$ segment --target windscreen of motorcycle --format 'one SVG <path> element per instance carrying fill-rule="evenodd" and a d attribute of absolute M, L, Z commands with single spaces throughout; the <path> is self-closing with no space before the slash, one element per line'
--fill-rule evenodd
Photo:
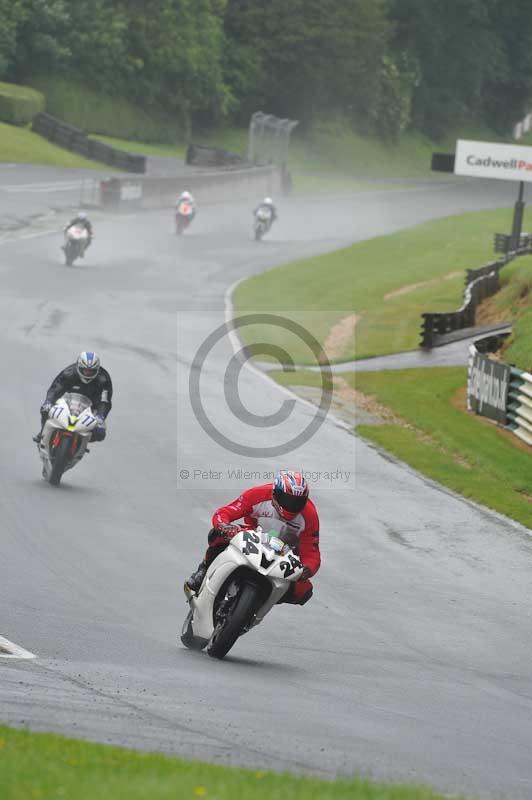
<path fill-rule="evenodd" d="M 71 415 L 78 417 L 83 411 L 91 406 L 91 401 L 85 396 L 79 393 L 66 393 L 63 398 L 67 404 Z"/>

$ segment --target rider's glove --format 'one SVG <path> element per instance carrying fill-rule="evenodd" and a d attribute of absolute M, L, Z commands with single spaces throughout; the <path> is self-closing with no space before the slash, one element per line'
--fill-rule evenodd
<path fill-rule="evenodd" d="M 241 526 L 232 524 L 224 524 L 220 526 L 220 530 L 223 537 L 228 541 L 229 541 L 242 530 Z"/>
<path fill-rule="evenodd" d="M 241 526 L 229 524 L 221 524 L 215 528 L 212 528 L 208 535 L 208 541 L 210 545 L 220 540 L 228 542 L 238 533 L 241 531 Z"/>
<path fill-rule="evenodd" d="M 46 401 L 41 405 L 40 410 L 41 415 L 48 414 L 53 405 L 50 401 Z"/>
<path fill-rule="evenodd" d="M 311 571 L 309 567 L 307 566 L 303 566 L 303 569 L 299 578 L 297 579 L 300 581 L 309 579 L 311 575 Z"/>
<path fill-rule="evenodd" d="M 95 417 L 97 426 L 105 428 L 105 419 L 100 415 L 96 415 Z"/>

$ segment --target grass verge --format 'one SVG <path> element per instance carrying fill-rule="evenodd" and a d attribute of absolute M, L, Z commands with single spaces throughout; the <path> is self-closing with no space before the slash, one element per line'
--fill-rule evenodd
<path fill-rule="evenodd" d="M 465 497 L 506 515 L 532 529 L 532 462 L 529 449 L 509 433 L 482 418 L 469 414 L 465 407 L 466 368 L 434 368 L 361 373 L 342 373 L 342 378 L 353 388 L 367 396 L 374 398 L 400 419 L 399 423 L 357 427 L 357 432 L 424 474 Z M 273 372 L 272 377 L 286 385 L 320 385 L 320 376 L 314 373 L 289 373 Z"/>
<path fill-rule="evenodd" d="M 528 371 L 532 371 L 532 257 L 524 257 L 516 260 L 506 267 L 501 273 L 501 290 L 494 296 L 485 301 L 477 313 L 477 317 L 480 322 L 505 320 L 513 320 L 513 328 L 511 336 L 500 353 L 501 358 L 504 362 L 514 364 L 521 369 Z"/>
<path fill-rule="evenodd" d="M 160 110 L 141 108 L 118 94 L 114 94 L 110 86 L 110 94 L 91 87 L 76 79 L 74 75 L 54 74 L 44 71 L 28 77 L 26 81 L 46 95 L 46 111 L 62 120 L 92 133 L 138 141 L 165 142 L 180 142 L 186 137 L 188 129 L 184 120 L 167 114 Z"/>
<path fill-rule="evenodd" d="M 72 168 L 79 168 L 97 170 L 104 168 L 102 164 L 89 160 L 61 148 L 55 145 L 26 128 L 0 123 L 0 162 L 13 163 L 27 163 Z"/>
<path fill-rule="evenodd" d="M 453 310 L 461 306 L 465 271 L 493 259 L 492 240 L 494 232 L 508 230 L 511 223 L 511 210 L 475 212 L 428 222 L 391 235 L 374 238 L 324 256 L 297 261 L 250 278 L 237 287 L 234 298 L 237 313 L 276 312 L 297 321 L 324 343 L 326 352 L 333 361 L 349 360 L 415 349 L 419 345 L 421 313 Z M 261 342 L 285 347 L 286 331 L 269 325 L 243 328 L 242 335 L 246 344 Z M 354 334 L 346 336 L 333 347 L 326 346 L 327 338 L 333 327 L 350 314 L 357 318 Z M 294 337 L 288 349 L 295 361 L 302 364 L 315 362 L 304 342 Z"/>
<path fill-rule="evenodd" d="M 130 153 L 158 157 L 173 157 L 180 160 L 185 160 L 186 145 L 182 144 L 168 145 L 149 144 L 145 142 L 136 142 L 123 139 L 99 135 L 94 135 L 90 137 Z"/>
<path fill-rule="evenodd" d="M 110 746 L 92 744 L 51 734 L 35 734 L 0 726 L 0 782 L 3 800 L 73 798 L 80 800 L 100 800 L 104 798 L 135 800 L 167 800 L 181 798 L 212 798 L 218 800 L 273 800 L 306 800 L 310 797 L 328 800 L 443 800 L 429 789 L 395 785 L 379 785 L 360 780 L 343 780 L 327 781 L 290 775 L 223 767 L 171 758 L 156 754 L 145 754 Z"/>

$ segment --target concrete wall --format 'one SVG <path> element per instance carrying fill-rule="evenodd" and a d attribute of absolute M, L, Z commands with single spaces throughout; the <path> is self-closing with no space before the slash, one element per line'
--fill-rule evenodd
<path fill-rule="evenodd" d="M 191 192 L 200 205 L 222 203 L 228 200 L 246 200 L 257 202 L 266 195 L 279 196 L 282 192 L 282 173 L 281 168 L 274 166 L 204 172 L 187 176 L 163 177 L 115 178 L 102 182 L 100 189 L 100 207 L 112 210 L 126 210 L 134 208 L 167 208 L 173 206 L 178 196 L 182 191 L 187 190 Z"/>
<path fill-rule="evenodd" d="M 281 191 L 281 170 L 277 167 L 261 167 L 238 170 L 215 171 L 183 177 L 161 178 L 143 178 L 142 183 L 142 207 L 147 208 L 167 207 L 173 204 L 180 193 L 184 190 L 189 190 L 200 204 L 225 202 L 227 198 L 257 200 L 269 194 L 279 195 Z"/>

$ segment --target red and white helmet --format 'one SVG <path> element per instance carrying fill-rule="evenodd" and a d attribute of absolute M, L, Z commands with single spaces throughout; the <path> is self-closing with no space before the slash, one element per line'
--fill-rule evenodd
<path fill-rule="evenodd" d="M 296 517 L 305 507 L 309 494 L 309 490 L 307 482 L 301 473 L 287 470 L 280 470 L 275 477 L 272 486 L 272 504 L 282 519 L 290 520 Z"/>

